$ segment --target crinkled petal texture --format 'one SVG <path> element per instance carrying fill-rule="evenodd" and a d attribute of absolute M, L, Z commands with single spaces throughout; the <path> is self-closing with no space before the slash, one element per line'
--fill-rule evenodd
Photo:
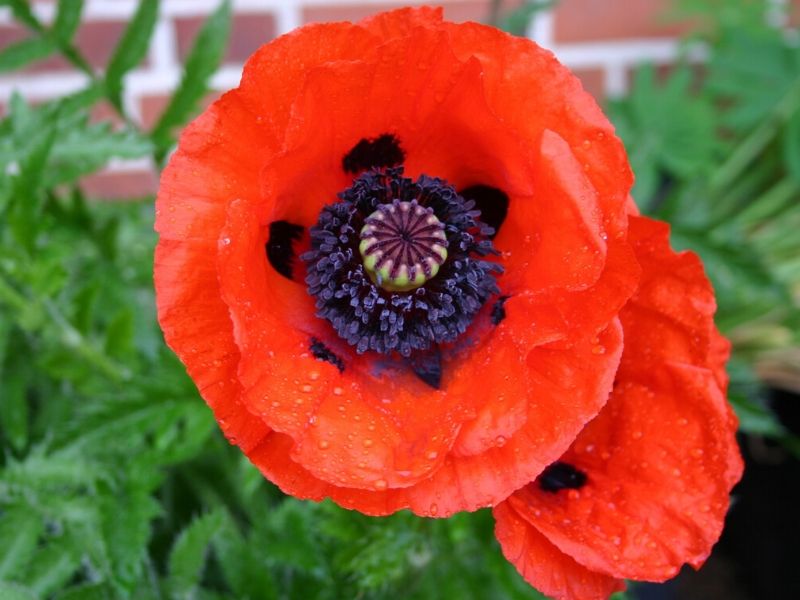
<path fill-rule="evenodd" d="M 531 584 L 550 596 L 567 599 L 606 598 L 623 579 L 662 581 L 675 575 L 685 562 L 699 568 L 720 535 L 731 489 L 741 476 L 742 464 L 735 438 L 737 422 L 725 400 L 724 364 L 729 347 L 713 326 L 714 294 L 697 257 L 689 252 L 675 253 L 668 246 L 668 226 L 640 217 L 630 217 L 630 238 L 643 271 L 640 287 L 620 313 L 626 345 L 609 402 L 560 459 L 586 474 L 588 480 L 581 488 L 548 493 L 534 481 L 495 508 L 496 533 L 505 554 Z"/>
<path fill-rule="evenodd" d="M 499 503 L 558 458 L 606 404 L 622 352 L 622 329 L 617 314 L 638 285 L 639 267 L 627 238 L 626 205 L 632 178 L 623 149 L 610 124 L 574 76 L 537 45 L 476 24 L 444 24 L 439 10 L 420 8 L 388 12 L 356 25 L 346 23 L 308 26 L 263 46 L 246 64 L 240 87 L 224 95 L 187 129 L 162 178 L 157 207 L 158 244 L 155 269 L 159 319 L 167 341 L 184 362 L 229 439 L 240 446 L 265 475 L 288 493 L 308 499 L 332 498 L 341 505 L 371 514 L 387 514 L 406 507 L 422 515 L 439 516 Z M 358 142 L 390 132 L 403 146 L 405 174 L 441 177 L 460 189 L 481 184 L 502 190 L 509 197 L 508 214 L 495 240 L 505 272 L 497 281 L 505 301 L 505 319 L 492 324 L 489 303 L 457 345 L 447 349 L 440 387 L 433 389 L 397 363 L 355 353 L 319 318 L 303 281 L 303 264 L 295 260 L 293 280 L 279 274 L 264 254 L 271 223 L 285 220 L 309 230 L 324 207 L 353 182 L 341 160 Z M 341 366 L 318 360 L 309 349 L 315 339 L 341 359 Z M 297 255 L 309 244 L 306 234 L 295 246 Z"/>

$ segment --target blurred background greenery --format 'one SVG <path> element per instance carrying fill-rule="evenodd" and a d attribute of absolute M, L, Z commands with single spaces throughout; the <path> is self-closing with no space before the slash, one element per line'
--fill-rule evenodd
<path fill-rule="evenodd" d="M 34 106 L 15 95 L 0 126 L 0 457 L 0 596 L 1 600 L 143 598 L 538 598 L 498 552 L 488 510 L 438 521 L 402 514 L 375 520 L 325 503 L 300 502 L 282 495 L 224 440 L 180 363 L 164 345 L 155 318 L 152 284 L 153 198 L 108 203 L 85 198 L 76 182 L 115 158 L 149 157 L 162 166 L 182 126 L 197 112 L 228 41 L 232 9 L 227 1 L 205 22 L 187 59 L 183 79 L 159 121 L 149 131 L 137 127 L 121 103 L 124 77 L 144 56 L 157 17 L 158 1 L 142 2 L 102 74 L 93 70 L 72 42 L 84 6 L 81 0 L 61 0 L 52 26 L 42 25 L 24 0 L 0 0 L 34 34 L 30 41 L 0 50 L 0 72 L 9 72 L 56 53 L 90 76 L 81 92 Z M 696 28 L 685 38 L 686 49 L 702 47 L 703 63 L 684 61 L 667 71 L 642 64 L 629 94 L 606 107 L 628 148 L 637 179 L 634 195 L 644 212 L 673 223 L 673 244 L 701 254 L 719 296 L 718 325 L 733 342 L 731 399 L 741 420 L 742 440 L 752 464 L 764 456 L 796 470 L 800 441 L 796 436 L 800 367 L 800 58 L 796 32 L 769 27 L 765 14 L 776 6 L 768 0 L 719 3 L 713 0 L 678 0 L 673 14 L 692 17 Z M 492 16 L 501 27 L 517 32 L 549 2 L 527 2 L 510 13 L 497 1 Z M 89 110 L 98 102 L 110 102 L 124 126 L 90 123 Z M 628 592 L 631 597 L 657 597 L 646 585 Z"/>

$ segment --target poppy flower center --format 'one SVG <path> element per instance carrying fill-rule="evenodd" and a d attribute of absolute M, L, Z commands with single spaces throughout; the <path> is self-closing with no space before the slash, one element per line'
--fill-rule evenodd
<path fill-rule="evenodd" d="M 403 167 L 368 169 L 354 180 L 352 186 L 339 194 L 340 201 L 323 207 L 316 225 L 310 228 L 311 249 L 300 257 L 307 263 L 306 281 L 309 293 L 316 298 L 317 316 L 329 321 L 338 334 L 359 352 L 397 353 L 406 358 L 420 355 L 442 343 L 452 342 L 462 335 L 488 299 L 499 292 L 494 279 L 503 267 L 483 258 L 497 254 L 490 239 L 493 229 L 481 222 L 474 201 L 465 199 L 446 181 L 422 174 L 416 181 L 403 177 Z"/>
<path fill-rule="evenodd" d="M 385 290 L 392 291 L 409 291 L 419 287 L 438 273 L 439 267 L 447 258 L 447 239 L 442 224 L 430 208 L 422 207 L 414 199 L 410 202 L 395 200 L 390 204 L 384 204 L 366 218 L 361 234 L 360 250 L 365 268 L 373 282 Z"/>

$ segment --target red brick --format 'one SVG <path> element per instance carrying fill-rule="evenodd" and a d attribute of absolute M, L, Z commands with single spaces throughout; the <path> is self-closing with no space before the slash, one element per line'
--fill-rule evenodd
<path fill-rule="evenodd" d="M 114 50 L 119 42 L 127 23 L 123 22 L 109 21 L 105 22 L 94 22 L 82 23 L 77 33 L 76 44 L 92 66 L 103 67 L 108 63 Z M 143 62 L 148 61 L 146 56 Z"/>
<path fill-rule="evenodd" d="M 366 17 L 384 11 L 408 5 L 401 1 L 396 3 L 388 4 L 382 3 L 378 6 L 361 3 L 345 3 L 335 6 L 315 6 L 305 7 L 302 12 L 303 23 L 317 22 L 348 21 L 354 22 Z M 440 0 L 431 4 L 443 6 L 445 19 L 457 22 L 472 21 L 485 22 L 489 15 L 491 3 L 489 0 Z M 505 10 L 520 3 L 515 0 L 503 3 Z"/>
<path fill-rule="evenodd" d="M 158 179 L 154 171 L 150 170 L 122 172 L 101 172 L 84 177 L 80 183 L 81 190 L 91 199 L 134 199 L 155 194 L 158 186 Z"/>
<path fill-rule="evenodd" d="M 666 16 L 671 4 L 671 0 L 560 0 L 554 10 L 554 38 L 557 43 L 649 37 L 674 37 L 686 31 L 689 25 L 685 23 L 668 22 Z"/>
<path fill-rule="evenodd" d="M 4 49 L 9 46 L 17 42 L 21 41 L 29 36 L 28 30 L 21 26 L 14 24 L 0 24 L 0 49 Z"/>
<path fill-rule="evenodd" d="M 800 26 L 800 0 L 790 0 L 787 9 L 788 25 L 792 27 L 796 27 Z"/>
<path fill-rule="evenodd" d="M 140 105 L 141 124 L 144 129 L 149 130 L 155 125 L 163 111 L 166 107 L 170 97 L 169 95 L 152 95 L 148 96 L 143 96 L 140 100 Z"/>
<path fill-rule="evenodd" d="M 124 121 L 114 107 L 107 100 L 103 100 L 91 106 L 90 111 L 90 121 L 94 123 L 105 122 L 111 122 L 115 128 L 119 128 L 124 125 Z"/>
<path fill-rule="evenodd" d="M 93 67 L 98 68 L 106 66 L 126 26 L 125 22 L 111 21 L 93 21 L 81 23 L 73 41 L 82 54 Z M 49 57 L 32 64 L 23 71 L 29 72 L 60 71 L 73 69 L 72 65 L 64 58 L 55 53 Z M 14 25 L 2 25 L 0 29 L 0 47 L 28 38 L 32 35 L 27 29 Z"/>
<path fill-rule="evenodd" d="M 143 96 L 140 101 L 140 110 L 142 127 L 149 131 L 155 125 L 169 102 L 170 95 L 151 95 L 149 96 Z M 209 92 L 200 104 L 200 109 L 203 110 L 220 97 L 221 92 Z"/>
<path fill-rule="evenodd" d="M 590 69 L 576 69 L 572 71 L 580 80 L 585 90 L 589 92 L 598 102 L 602 102 L 605 97 L 605 70 L 598 68 L 592 68 Z"/>
<path fill-rule="evenodd" d="M 224 59 L 225 62 L 241 64 L 260 46 L 275 37 L 276 33 L 275 17 L 271 14 L 265 13 L 247 14 L 237 14 L 233 16 L 231 34 Z M 205 21 L 205 17 L 177 18 L 175 24 L 179 58 L 183 61 L 189 53 L 196 35 Z"/>

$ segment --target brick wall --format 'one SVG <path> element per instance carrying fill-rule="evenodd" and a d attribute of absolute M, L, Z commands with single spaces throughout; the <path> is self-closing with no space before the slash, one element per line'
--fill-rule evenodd
<path fill-rule="evenodd" d="M 670 63 L 678 53 L 675 37 L 685 25 L 665 22 L 664 16 L 670 0 L 560 0 L 554 9 L 540 16 L 530 25 L 529 36 L 551 49 L 580 76 L 588 90 L 599 98 L 625 92 L 632 65 L 644 59 L 662 65 Z M 403 5 L 430 3 L 411 0 L 398 2 L 387 0 L 233 0 L 235 11 L 231 41 L 222 67 L 211 82 L 215 91 L 237 86 L 243 61 L 261 44 L 304 23 L 331 20 L 355 20 L 374 12 Z M 216 7 L 218 0 L 162 0 L 162 12 L 147 58 L 128 77 L 124 101 L 129 112 L 145 126 L 152 126 L 165 104 L 165 100 L 180 78 L 181 63 L 205 15 Z M 83 20 L 75 42 L 96 67 L 105 64 L 138 0 L 86 0 Z M 13 90 L 17 90 L 32 101 L 44 100 L 80 89 L 85 82 L 84 77 L 71 69 L 65 61 L 56 58 L 43 61 L 12 75 L 0 75 L 0 115 Z M 86 191 L 93 195 L 113 197 L 151 192 L 156 187 L 156 178 L 146 161 L 113 163 L 105 173 L 89 178 L 85 183 Z M 455 21 L 484 20 L 489 11 L 490 0 L 439 0 L 447 18 Z M 24 38 L 27 32 L 12 23 L 8 9 L 0 8 L 0 47 Z M 52 20 L 55 2 L 51 0 L 32 0 L 35 10 L 45 22 Z M 107 118 L 112 112 L 100 105 L 95 118 Z M 503 5 L 510 6 L 520 0 L 506 0 Z"/>

